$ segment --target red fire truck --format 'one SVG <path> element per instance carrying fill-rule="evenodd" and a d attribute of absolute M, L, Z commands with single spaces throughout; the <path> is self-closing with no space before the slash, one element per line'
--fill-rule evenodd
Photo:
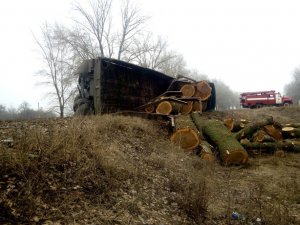
<path fill-rule="evenodd" d="M 259 108 L 265 106 L 287 106 L 291 104 L 293 104 L 292 99 L 291 97 L 287 96 L 281 96 L 281 94 L 280 93 L 273 90 L 269 91 L 265 91 L 251 92 L 245 92 L 240 94 L 240 103 L 243 108 Z"/>

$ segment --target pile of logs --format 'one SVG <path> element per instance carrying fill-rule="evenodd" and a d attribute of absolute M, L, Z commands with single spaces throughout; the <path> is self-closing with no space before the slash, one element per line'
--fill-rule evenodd
<path fill-rule="evenodd" d="M 198 82 L 196 81 L 182 82 L 179 84 L 172 83 L 167 91 L 161 95 L 153 99 L 147 103 L 134 109 L 142 112 L 143 111 L 149 113 L 156 113 L 162 115 L 179 115 L 177 114 L 185 115 L 189 114 L 193 112 L 201 112 L 206 110 L 207 102 L 212 93 L 212 89 L 207 81 L 202 80 Z"/>
<path fill-rule="evenodd" d="M 171 117 L 173 128 L 173 133 L 171 137 L 171 141 L 187 151 L 198 150 L 202 159 L 209 161 L 214 161 L 217 155 L 221 160 L 224 165 L 248 164 L 248 153 L 267 152 L 282 156 L 285 151 L 296 152 L 300 152 L 300 139 L 300 124 L 280 124 L 275 122 L 272 117 L 267 117 L 258 122 L 252 123 L 245 120 L 235 120 L 231 118 L 227 118 L 223 121 L 212 119 L 208 119 L 197 113 L 191 113 L 193 114 L 176 116 Z"/>

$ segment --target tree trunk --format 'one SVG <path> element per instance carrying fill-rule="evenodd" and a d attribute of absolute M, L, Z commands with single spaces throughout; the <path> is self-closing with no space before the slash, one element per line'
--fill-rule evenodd
<path fill-rule="evenodd" d="M 199 133 L 195 125 L 189 115 L 185 115 L 187 116 L 180 116 L 174 117 L 174 125 L 175 125 L 173 134 L 171 137 L 171 141 L 182 148 L 186 150 L 192 150 L 198 147 L 198 146 L 200 142 Z"/>
<path fill-rule="evenodd" d="M 208 138 L 217 148 L 220 153 L 220 157 L 225 165 L 238 164 L 246 164 L 248 161 L 248 155 L 246 151 L 241 144 L 237 141 L 223 124 L 219 121 L 211 119 L 208 120 L 201 117 L 201 115 L 194 113 L 192 117 L 196 125 L 202 128 L 204 135 L 208 137 Z"/>
<path fill-rule="evenodd" d="M 211 95 L 211 93 L 212 89 L 207 81 L 201 80 L 203 81 L 198 82 L 195 86 L 196 86 L 196 91 L 194 95 L 195 97 L 199 97 L 203 100 L 201 101 L 206 101 Z"/>
<path fill-rule="evenodd" d="M 250 139 L 254 132 L 255 132 L 262 127 L 273 123 L 273 117 L 268 117 L 263 120 L 259 122 L 254 123 L 250 123 L 246 125 L 245 124 L 245 128 L 241 130 L 234 134 L 234 137 L 238 140 L 242 140 L 240 139 L 246 138 Z"/>

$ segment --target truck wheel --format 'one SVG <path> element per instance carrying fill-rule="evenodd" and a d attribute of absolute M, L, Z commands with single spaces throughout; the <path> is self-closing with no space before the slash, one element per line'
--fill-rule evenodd
<path fill-rule="evenodd" d="M 77 99 L 77 95 L 74 100 L 73 108 L 74 112 L 76 112 L 79 106 L 83 104 L 89 103 L 89 100 L 88 99 L 82 98 L 79 96 Z"/>
<path fill-rule="evenodd" d="M 286 102 L 282 105 L 285 107 L 291 106 L 290 105 L 290 103 L 288 102 Z"/>
<path fill-rule="evenodd" d="M 80 104 L 77 108 L 74 114 L 76 116 L 92 115 L 93 114 L 93 110 L 88 102 L 86 103 Z"/>

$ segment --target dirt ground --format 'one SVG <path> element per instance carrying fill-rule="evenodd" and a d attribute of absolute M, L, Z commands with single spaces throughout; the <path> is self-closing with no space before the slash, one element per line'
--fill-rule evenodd
<path fill-rule="evenodd" d="M 172 144 L 165 124 L 138 118 L 105 115 L 91 117 L 25 121 L 0 121 L 0 224 L 7 224 L 171 224 L 300 224 L 300 154 L 288 153 L 283 157 L 260 153 L 251 154 L 248 166 L 221 166 L 220 160 L 213 162 L 207 162 L 200 159 L 195 152 L 185 152 Z M 221 119 L 228 117 L 241 118 L 256 122 L 266 115 L 271 115 L 279 123 L 300 123 L 300 107 L 279 107 L 281 108 L 244 109 L 204 113 L 203 117 Z"/>

